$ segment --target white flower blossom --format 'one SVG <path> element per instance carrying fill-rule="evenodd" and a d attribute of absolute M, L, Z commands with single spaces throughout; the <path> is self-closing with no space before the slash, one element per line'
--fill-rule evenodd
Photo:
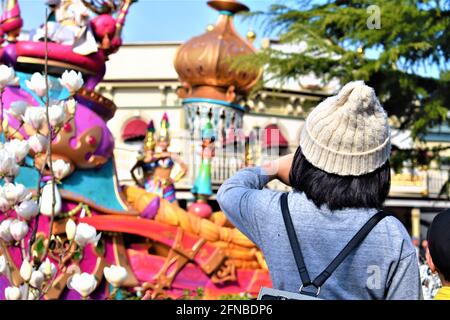
<path fill-rule="evenodd" d="M 57 159 L 59 160 L 54 161 L 52 165 L 53 165 L 53 170 L 55 177 L 59 180 L 60 180 L 66 177 L 70 172 L 71 168 L 70 164 L 61 159 Z"/>
<path fill-rule="evenodd" d="M 25 237 L 29 230 L 28 224 L 26 222 L 18 220 L 13 220 L 10 225 L 10 228 L 9 228 L 11 235 L 15 241 L 20 241 Z"/>
<path fill-rule="evenodd" d="M 27 259 L 24 259 L 20 268 L 20 274 L 23 280 L 27 282 L 31 279 L 31 274 L 32 276 L 33 269 L 30 263 Z"/>
<path fill-rule="evenodd" d="M 76 92 L 82 87 L 84 83 L 81 72 L 78 72 L 78 73 L 73 70 L 69 71 L 66 70 L 62 75 L 59 81 L 63 87 L 65 87 L 72 95 Z"/>
<path fill-rule="evenodd" d="M 6 274 L 8 266 L 7 263 L 5 256 L 6 255 L 1 255 L 0 258 L 0 275 L 2 274 Z"/>
<path fill-rule="evenodd" d="M 28 142 L 25 140 L 13 139 L 6 143 L 4 147 L 9 153 L 14 155 L 16 162 L 20 162 L 25 158 L 28 153 L 30 148 Z"/>
<path fill-rule="evenodd" d="M 65 106 L 67 110 L 68 113 L 72 115 L 75 114 L 76 110 L 77 102 L 76 103 L 75 99 L 71 98 L 71 99 L 65 101 Z"/>
<path fill-rule="evenodd" d="M 97 234 L 97 232 L 95 228 L 86 223 L 80 223 L 77 227 L 75 235 L 75 241 L 80 247 L 84 247 L 88 244 L 90 243 L 96 245 L 101 237 L 101 233 Z"/>
<path fill-rule="evenodd" d="M 32 195 L 30 191 L 26 189 L 24 185 L 17 183 L 16 184 L 12 183 L 6 183 L 3 187 L 2 192 L 3 196 L 9 201 L 12 206 L 25 200 L 29 200 L 30 199 Z"/>
<path fill-rule="evenodd" d="M 48 138 L 45 136 L 40 134 L 36 134 L 28 138 L 28 143 L 31 149 L 35 153 L 41 153 L 45 151 L 47 149 L 48 145 Z"/>
<path fill-rule="evenodd" d="M 14 239 L 13 238 L 10 232 L 10 226 L 13 219 L 9 218 L 4 220 L 0 223 L 0 238 L 4 240 L 6 242 L 10 242 Z"/>
<path fill-rule="evenodd" d="M 14 84 L 16 81 L 15 73 L 14 69 L 5 65 L 0 65 L 0 87 L 3 88 L 7 86 L 8 85 Z"/>
<path fill-rule="evenodd" d="M 8 111 L 9 114 L 14 117 L 20 120 L 22 120 L 22 116 L 23 116 L 29 104 L 27 102 L 20 100 L 16 101 L 11 102 L 10 107 Z"/>
<path fill-rule="evenodd" d="M 16 213 L 22 218 L 28 221 L 37 216 L 39 209 L 37 204 L 36 201 L 32 200 L 27 200 L 23 201 L 18 205 L 15 208 Z"/>
<path fill-rule="evenodd" d="M 70 279 L 67 284 L 69 289 L 72 289 L 78 292 L 83 298 L 87 298 L 95 289 L 97 285 L 97 281 L 93 275 L 88 273 L 84 273 L 78 274 L 78 273 L 73 275 Z"/>
<path fill-rule="evenodd" d="M 29 282 L 34 288 L 40 289 L 44 280 L 44 275 L 41 271 L 37 270 L 36 270 L 32 272 Z"/>
<path fill-rule="evenodd" d="M 5 289 L 5 296 L 6 300 L 20 300 L 21 296 L 21 292 L 19 288 L 17 287 L 8 287 L 6 288 Z"/>
<path fill-rule="evenodd" d="M 11 205 L 8 200 L 4 197 L 3 192 L 3 187 L 0 187 L 0 212 L 7 212 L 11 207 Z"/>
<path fill-rule="evenodd" d="M 113 287 L 118 288 L 122 286 L 124 282 L 127 278 L 128 274 L 127 275 L 127 270 L 123 267 L 116 265 L 112 265 L 109 267 L 105 267 L 104 270 L 104 274 L 106 279 Z"/>
<path fill-rule="evenodd" d="M 65 228 L 67 239 L 70 241 L 74 239 L 76 232 L 77 227 L 75 222 L 71 219 L 67 219 L 69 220 L 66 222 Z"/>
<path fill-rule="evenodd" d="M 49 107 L 49 121 L 52 126 L 56 127 L 61 126 L 64 122 L 65 117 L 65 113 L 64 106 L 60 104 L 56 104 Z"/>
<path fill-rule="evenodd" d="M 54 184 L 50 179 L 42 189 L 40 201 L 40 213 L 46 216 L 51 217 L 53 213 L 56 217 L 61 211 L 62 201 L 60 193 L 56 184 Z M 54 193 L 52 190 L 52 186 L 54 186 Z M 55 197 L 53 202 L 53 192 Z M 54 207 L 52 206 L 54 202 Z"/>
<path fill-rule="evenodd" d="M 50 258 L 46 258 L 46 259 L 40 266 L 38 270 L 44 274 L 47 278 L 53 278 L 55 275 L 57 271 L 57 269 L 55 265 L 48 259 Z"/>
<path fill-rule="evenodd" d="M 15 155 L 10 152 L 5 148 L 1 149 L 0 150 L 0 175 L 5 176 L 15 176 L 17 175 L 19 170 L 19 166 L 17 165 Z"/>
<path fill-rule="evenodd" d="M 44 108 L 40 107 L 28 107 L 25 112 L 23 119 L 24 122 L 32 127 L 37 131 L 41 129 L 46 121 L 46 112 Z"/>
<path fill-rule="evenodd" d="M 46 88 L 47 90 L 45 78 L 42 74 L 35 72 L 32 76 L 30 80 L 25 80 L 25 83 L 28 88 L 33 91 L 40 97 L 42 97 L 46 95 Z M 50 81 L 49 83 L 49 88 L 50 86 Z"/>

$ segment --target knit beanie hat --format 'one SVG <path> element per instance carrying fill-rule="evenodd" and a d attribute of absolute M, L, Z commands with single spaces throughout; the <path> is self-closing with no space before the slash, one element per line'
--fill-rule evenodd
<path fill-rule="evenodd" d="M 390 130 L 386 113 L 377 98 L 373 89 L 365 85 L 363 81 L 354 81 L 345 85 L 336 96 L 329 97 L 318 105 L 308 116 L 302 130 L 300 144 L 303 154 L 312 165 L 327 172 L 343 176 L 358 176 L 372 172 L 383 165 L 389 158 L 391 146 L 390 141 Z"/>

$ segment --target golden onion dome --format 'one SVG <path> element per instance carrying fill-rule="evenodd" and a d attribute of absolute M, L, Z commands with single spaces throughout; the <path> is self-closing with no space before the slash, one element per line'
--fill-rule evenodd
<path fill-rule="evenodd" d="M 214 0 L 207 2 L 209 6 L 219 11 L 220 15 L 218 21 L 214 27 L 201 35 L 192 38 L 178 48 L 174 63 L 177 72 L 181 81 L 193 88 L 200 86 L 220 87 L 226 89 L 233 87 L 236 92 L 243 94 L 247 93 L 256 83 L 262 74 L 262 69 L 249 70 L 248 68 L 237 71 L 233 64 L 236 58 L 256 53 L 256 51 L 252 44 L 241 37 L 235 29 L 233 22 L 233 15 L 236 13 L 249 10 L 248 7 L 234 0 Z"/>

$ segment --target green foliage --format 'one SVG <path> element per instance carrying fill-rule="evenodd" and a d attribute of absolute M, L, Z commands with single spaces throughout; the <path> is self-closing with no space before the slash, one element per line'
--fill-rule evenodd
<path fill-rule="evenodd" d="M 450 1 L 405 0 L 353 1 L 338 0 L 334 1 L 301 1 L 297 0 L 271 6 L 267 12 L 252 13 L 250 17 L 262 19 L 263 26 L 268 33 L 279 36 L 280 45 L 262 50 L 256 57 L 250 58 L 253 64 L 265 66 L 266 73 L 282 82 L 288 79 L 294 79 L 312 72 L 326 81 L 336 77 L 343 83 L 353 80 L 363 80 L 375 89 L 383 105 L 390 115 L 396 117 L 400 123 L 400 128 L 411 128 L 413 137 L 421 139 L 430 127 L 448 121 L 447 112 L 450 107 L 450 73 L 448 69 L 450 58 Z M 371 13 L 366 8 L 375 3 L 380 8 L 381 26 L 378 30 L 369 28 L 367 24 Z M 430 75 L 430 69 L 438 70 L 436 78 Z"/>
<path fill-rule="evenodd" d="M 184 290 L 183 293 L 182 297 L 180 297 L 180 300 L 199 300 L 203 299 L 204 295 L 204 288 L 200 287 L 194 291 L 187 289 Z"/>
<path fill-rule="evenodd" d="M 38 256 L 40 256 L 44 253 L 45 249 L 44 239 L 43 237 L 39 237 L 36 239 L 35 248 L 36 253 L 37 251 Z"/>
<path fill-rule="evenodd" d="M 230 294 L 219 296 L 219 299 L 222 300 L 250 300 L 255 298 L 251 295 L 247 293 L 242 293 L 244 294 Z"/>

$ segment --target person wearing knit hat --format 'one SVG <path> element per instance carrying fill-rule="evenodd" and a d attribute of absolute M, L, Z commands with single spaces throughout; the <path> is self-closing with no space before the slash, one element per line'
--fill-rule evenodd
<path fill-rule="evenodd" d="M 320 104 L 310 113 L 302 130 L 300 145 L 304 155 L 311 164 L 327 172 L 343 176 L 358 176 L 372 172 L 379 168 L 388 160 L 391 148 L 390 139 L 390 132 L 386 113 L 377 98 L 373 89 L 367 86 L 361 81 L 354 81 L 344 86 L 337 96 L 330 97 Z"/>
<path fill-rule="evenodd" d="M 305 283 L 300 275 L 289 240 L 280 204 L 283 193 L 265 188 L 268 182 L 276 178 L 293 188 L 287 195 L 287 206 L 307 270 L 312 279 L 321 273 L 362 227 L 381 210 L 390 188 L 390 170 L 389 159 L 391 147 L 388 117 L 376 96 L 375 91 L 361 81 L 354 81 L 344 85 L 337 95 L 327 98 L 312 110 L 306 119 L 301 131 L 300 144 L 295 153 L 264 164 L 260 167 L 244 168 L 222 184 L 217 195 L 218 203 L 230 221 L 262 249 L 268 266 L 274 288 L 292 292 L 304 292 Z M 394 216 L 385 216 L 333 272 L 321 287 L 305 282 L 320 299 L 422 299 L 416 252 L 405 227 Z"/>

